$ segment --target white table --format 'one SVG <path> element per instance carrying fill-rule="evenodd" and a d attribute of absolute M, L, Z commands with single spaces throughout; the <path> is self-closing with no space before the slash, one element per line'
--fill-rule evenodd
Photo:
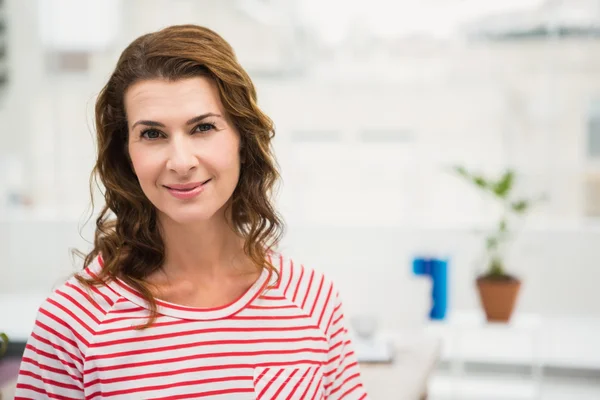
<path fill-rule="evenodd" d="M 486 321 L 484 314 L 479 311 L 456 311 L 445 320 L 429 323 L 428 333 L 438 337 L 443 341 L 442 359 L 450 363 L 452 371 L 451 381 L 438 388 L 440 395 L 450 395 L 462 399 L 481 398 L 476 385 L 466 379 L 465 373 L 465 363 L 469 362 L 473 363 L 499 365 L 523 365 L 531 367 L 531 379 L 520 386 L 517 394 L 514 385 L 509 388 L 506 384 L 504 389 L 511 391 L 505 395 L 521 399 L 540 399 L 542 389 L 544 359 L 543 342 L 544 329 L 541 316 L 533 314 L 515 314 L 509 323 L 490 323 Z M 489 391 L 489 384 L 481 385 L 484 390 Z M 499 390 L 504 390 L 500 385 Z"/>
<path fill-rule="evenodd" d="M 360 368 L 364 384 L 371 400 L 418 400 L 426 398 L 429 381 L 439 359 L 441 348 L 439 339 L 429 336 L 423 332 L 402 334 L 398 333 L 385 333 L 381 335 L 392 343 L 395 351 L 394 361 L 390 364 L 380 363 L 367 363 L 361 362 Z"/>

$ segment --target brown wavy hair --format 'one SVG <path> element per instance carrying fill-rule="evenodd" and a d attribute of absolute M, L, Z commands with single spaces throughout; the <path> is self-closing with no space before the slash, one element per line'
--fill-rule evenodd
<path fill-rule="evenodd" d="M 133 171 L 127 150 L 128 136 L 127 118 L 124 103 L 124 94 L 131 85 L 142 80 L 161 79 L 172 81 L 200 76 L 210 78 L 215 82 L 224 108 L 240 135 L 240 159 L 245 161 L 241 166 L 239 182 L 228 205 L 233 230 L 244 238 L 244 251 L 259 269 L 266 268 L 277 275 L 275 267 L 267 261 L 270 250 L 277 245 L 283 233 L 284 226 L 271 201 L 272 192 L 279 176 L 271 145 L 275 133 L 273 123 L 258 107 L 256 91 L 251 79 L 238 62 L 232 48 L 221 36 L 208 28 L 192 25 L 177 25 L 138 37 L 123 51 L 108 82 L 100 92 L 95 107 L 97 142 L 97 160 L 90 180 L 91 190 L 95 182 L 101 181 L 105 203 L 97 219 L 93 250 L 85 255 L 84 266 L 88 266 L 101 254 L 103 267 L 97 277 L 89 278 L 77 277 L 85 285 L 99 285 L 118 278 L 140 292 L 150 307 L 151 316 L 143 328 L 151 326 L 157 316 L 156 302 L 145 278 L 163 266 L 165 255 L 165 247 L 158 225 L 156 209 L 145 196 Z"/>

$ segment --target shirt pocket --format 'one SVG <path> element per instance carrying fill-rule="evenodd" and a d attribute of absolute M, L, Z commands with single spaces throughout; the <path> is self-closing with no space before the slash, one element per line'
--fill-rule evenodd
<path fill-rule="evenodd" d="M 257 400 L 309 400 L 313 399 L 320 400 L 324 399 L 323 377 L 321 365 L 313 366 L 273 367 L 256 367 L 254 370 L 253 382 L 255 395 Z"/>

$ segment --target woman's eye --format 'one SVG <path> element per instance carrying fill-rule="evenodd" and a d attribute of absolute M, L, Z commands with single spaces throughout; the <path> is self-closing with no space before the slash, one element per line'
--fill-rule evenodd
<path fill-rule="evenodd" d="M 206 132 L 216 128 L 214 124 L 210 123 L 202 123 L 204 124 L 199 124 L 195 129 L 195 131 L 204 132 Z"/>
<path fill-rule="evenodd" d="M 152 129 L 148 129 L 150 130 L 146 130 L 141 133 L 141 136 L 148 139 L 156 139 L 160 138 L 161 134 L 159 131 Z"/>

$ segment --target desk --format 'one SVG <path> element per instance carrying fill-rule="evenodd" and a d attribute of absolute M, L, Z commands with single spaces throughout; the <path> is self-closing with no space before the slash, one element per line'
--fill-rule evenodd
<path fill-rule="evenodd" d="M 370 400 L 421 400 L 427 397 L 429 379 L 437 364 L 441 350 L 440 340 L 423 334 L 402 335 L 398 334 L 385 334 L 381 336 L 389 339 L 395 350 L 395 357 L 393 362 L 388 364 L 360 362 L 362 378 Z"/>
<path fill-rule="evenodd" d="M 542 389 L 544 360 L 543 341 L 544 330 L 541 316 L 534 314 L 515 314 L 509 323 L 493 323 L 487 322 L 484 315 L 479 311 L 455 311 L 444 321 L 430 322 L 428 332 L 439 337 L 443 340 L 444 348 L 442 359 L 449 361 L 453 372 L 452 377 L 452 382 L 436 387 L 435 394 L 444 395 L 452 394 L 455 398 L 468 399 L 483 398 L 479 388 L 465 378 L 465 362 L 501 365 L 525 365 L 531 367 L 531 379 L 520 386 L 517 394 L 513 388 L 499 386 L 496 393 L 511 398 L 540 399 Z M 489 394 L 489 388 L 484 386 L 485 391 Z"/>

